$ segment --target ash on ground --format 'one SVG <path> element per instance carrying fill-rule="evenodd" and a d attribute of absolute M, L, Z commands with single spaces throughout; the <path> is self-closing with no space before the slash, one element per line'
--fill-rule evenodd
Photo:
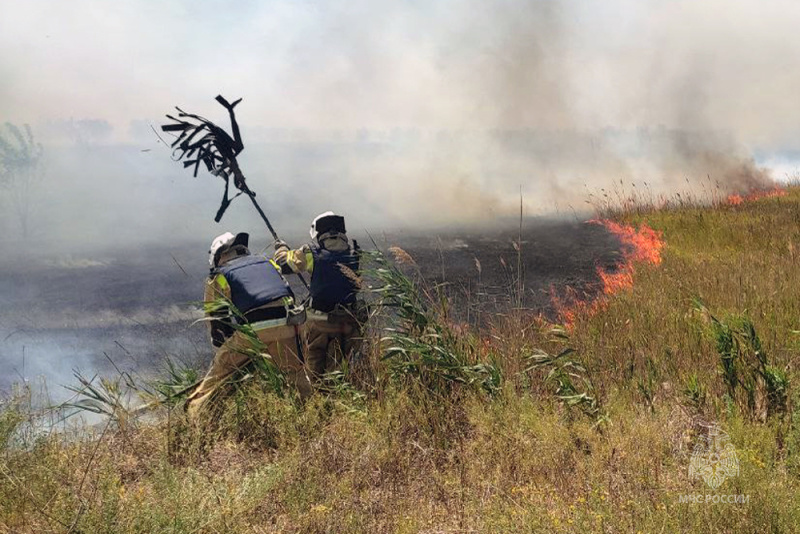
<path fill-rule="evenodd" d="M 24 261 L 5 260 L 0 266 L 0 391 L 7 391 L 12 383 L 43 377 L 54 392 L 59 385 L 75 383 L 71 372 L 76 368 L 88 377 L 124 371 L 143 376 L 157 375 L 166 358 L 204 369 L 212 357 L 199 305 L 208 268 L 205 243 L 177 243 L 134 250 L 118 249 L 95 252 L 80 257 L 48 256 L 45 252 L 33 253 Z M 519 306 L 554 318 L 550 291 L 562 292 L 568 287 L 590 295 L 598 283 L 597 268 L 612 269 L 620 259 L 618 240 L 599 225 L 578 221 L 529 220 L 523 223 L 519 250 L 520 227 L 486 230 L 447 230 L 432 232 L 395 231 L 371 236 L 382 250 L 398 245 L 413 257 L 426 284 L 438 284 L 450 298 L 453 318 L 481 326 L 493 315 Z M 363 249 L 372 247 L 369 237 L 357 238 Z M 260 251 L 257 237 L 252 248 Z"/>

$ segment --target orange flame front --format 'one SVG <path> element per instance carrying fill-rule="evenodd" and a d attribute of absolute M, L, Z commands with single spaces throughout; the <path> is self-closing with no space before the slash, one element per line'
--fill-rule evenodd
<path fill-rule="evenodd" d="M 600 282 L 600 295 L 591 300 L 580 297 L 574 289 L 568 288 L 566 297 L 559 297 L 551 288 L 551 300 L 561 320 L 568 329 L 573 326 L 578 315 L 592 315 L 606 306 L 610 296 L 621 291 L 633 287 L 635 264 L 640 263 L 658 265 L 662 260 L 661 254 L 665 243 L 661 233 L 644 224 L 637 229 L 629 225 L 625 225 L 609 220 L 592 220 L 591 223 L 600 224 L 619 239 L 622 245 L 622 262 L 611 272 L 598 266 L 597 271 Z"/>
<path fill-rule="evenodd" d="M 622 245 L 622 262 L 611 271 L 598 267 L 597 272 L 599 279 L 599 295 L 593 298 L 578 293 L 574 288 L 568 287 L 564 295 L 558 295 L 552 287 L 550 293 L 553 305 L 562 323 L 569 329 L 573 326 L 578 316 L 590 316 L 607 306 L 609 297 L 619 292 L 633 287 L 635 269 L 634 264 L 644 264 L 659 265 L 662 260 L 661 255 L 665 244 L 661 233 L 643 223 L 638 229 L 609 220 L 590 220 L 589 222 L 602 225 L 612 234 L 618 237 Z M 786 189 L 777 186 L 770 189 L 754 190 L 748 193 L 737 193 L 729 195 L 722 203 L 731 206 L 738 206 L 744 203 L 766 198 L 782 197 L 787 194 Z"/>
<path fill-rule="evenodd" d="M 726 200 L 725 203 L 732 206 L 737 206 L 743 203 L 758 200 L 764 198 L 771 198 L 785 196 L 787 193 L 786 189 L 776 186 L 775 188 L 769 189 L 755 190 L 745 195 L 739 194 L 738 193 L 729 195 Z"/>

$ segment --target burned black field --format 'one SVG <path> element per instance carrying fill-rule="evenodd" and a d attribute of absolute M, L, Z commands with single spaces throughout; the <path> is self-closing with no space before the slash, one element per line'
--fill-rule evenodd
<path fill-rule="evenodd" d="M 32 252 L 28 260 L 0 263 L 0 361 L 3 371 L 0 377 L 0 390 L 6 390 L 15 382 L 44 378 L 56 399 L 61 385 L 73 382 L 72 369 L 78 369 L 85 375 L 115 373 L 117 368 L 145 375 L 156 373 L 167 357 L 203 368 L 212 356 L 197 306 L 207 272 L 206 243 L 180 243 L 129 250 L 117 249 L 70 257 L 49 256 L 43 252 Z M 518 303 L 518 262 L 522 269 L 523 307 L 552 316 L 551 291 L 561 292 L 568 286 L 591 296 L 597 281 L 597 268 L 612 269 L 619 259 L 619 241 L 599 225 L 574 221 L 529 220 L 522 226 L 520 251 L 514 246 L 520 235 L 519 227 L 489 230 L 451 230 L 432 232 L 395 232 L 358 238 L 363 249 L 372 248 L 372 238 L 382 250 L 397 245 L 414 257 L 419 275 L 427 284 L 439 284 L 451 298 L 452 315 L 459 320 L 478 324 Z"/>
<path fill-rule="evenodd" d="M 397 235 L 385 242 L 400 246 L 409 253 L 418 265 L 419 273 L 427 284 L 442 284 L 451 299 L 453 316 L 469 322 L 479 322 L 494 313 L 500 313 L 512 306 L 519 306 L 517 295 L 522 289 L 522 307 L 553 317 L 551 290 L 559 293 L 569 286 L 581 294 L 592 295 L 598 283 L 597 268 L 613 269 L 619 259 L 620 245 L 618 239 L 601 226 L 591 223 L 571 221 L 545 221 L 537 220 L 523 225 L 521 233 L 519 228 L 481 232 L 445 232 L 427 237 Z M 521 235 L 521 246 L 518 253 L 516 245 Z M 522 282 L 520 287 L 517 271 L 521 271 Z"/>

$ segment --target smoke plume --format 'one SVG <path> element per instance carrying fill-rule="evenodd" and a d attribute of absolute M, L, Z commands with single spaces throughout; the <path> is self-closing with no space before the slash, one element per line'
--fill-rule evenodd
<path fill-rule="evenodd" d="M 237 109 L 246 147 L 239 162 L 277 230 L 292 245 L 306 239 L 309 220 L 329 208 L 346 216 L 350 230 L 379 232 L 391 228 L 500 223 L 518 215 L 521 192 L 527 214 L 579 211 L 590 192 L 643 186 L 655 196 L 692 191 L 720 195 L 769 186 L 776 173 L 763 163 L 777 160 L 790 169 L 800 160 L 799 41 L 800 3 L 788 0 L 607 0 L 447 0 L 437 1 L 331 0 L 172 0 L 165 2 L 82 0 L 0 0 L 0 123 L 29 124 L 44 149 L 40 165 L 23 180 L 0 165 L 0 336 L 1 390 L 19 374 L 50 372 L 59 384 L 69 382 L 72 366 L 97 367 L 107 360 L 189 353 L 209 357 L 202 332 L 190 329 L 192 300 L 198 299 L 207 269 L 205 251 L 212 237 L 226 231 L 250 231 L 259 248 L 271 242 L 260 220 L 245 199 L 234 201 L 220 226 L 212 222 L 222 194 L 222 181 L 205 173 L 193 180 L 154 132 L 176 105 L 227 127 L 227 115 L 213 97 L 244 98 Z M 588 250 L 599 240 L 591 234 L 578 244 Z"/>
<path fill-rule="evenodd" d="M 244 165 L 254 190 L 262 192 L 279 225 L 300 232 L 315 213 L 331 208 L 347 213 L 357 226 L 372 227 L 457 223 L 514 214 L 521 185 L 528 211 L 549 212 L 569 204 L 582 205 L 586 192 L 620 183 L 646 183 L 658 193 L 681 191 L 708 179 L 723 193 L 767 185 L 772 177 L 751 155 L 792 151 L 800 112 L 794 102 L 800 83 L 793 61 L 800 49 L 794 34 L 800 8 L 795 2 L 614 0 L 600 3 L 579 0 L 402 2 L 356 0 L 347 2 L 176 2 L 153 4 L 124 0 L 110 4 L 98 0 L 13 2 L 3 0 L 0 119 L 32 124 L 44 142 L 62 146 L 49 152 L 47 193 L 40 196 L 41 227 L 78 240 L 158 239 L 161 228 L 169 228 L 179 236 L 209 236 L 219 228 L 208 222 L 216 207 L 219 184 L 206 177 L 194 182 L 174 163 L 150 130 L 175 105 L 225 123 L 225 112 L 213 102 L 213 96 L 245 97 L 239 108 L 245 135 Z M 256 225 L 252 214 L 230 214 L 229 225 Z M 14 222 L 6 215 L 1 223 L 10 229 Z"/>

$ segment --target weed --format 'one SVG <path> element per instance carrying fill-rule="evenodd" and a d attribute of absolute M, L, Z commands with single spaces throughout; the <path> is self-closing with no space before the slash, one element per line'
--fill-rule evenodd
<path fill-rule="evenodd" d="M 121 426 L 125 426 L 130 420 L 130 412 L 127 406 L 126 398 L 130 392 L 138 389 L 131 375 L 127 373 L 120 373 L 116 379 L 111 379 L 94 376 L 89 380 L 78 371 L 74 371 L 74 375 L 78 383 L 76 386 L 68 385 L 67 389 L 75 393 L 77 399 L 68 401 L 61 405 L 62 408 L 75 410 L 73 414 L 82 411 L 103 415 L 116 422 Z"/>
<path fill-rule="evenodd" d="M 654 361 L 648 356 L 645 361 L 646 372 L 644 377 L 637 377 L 637 388 L 644 400 L 650 411 L 655 411 L 655 398 L 659 383 L 659 371 Z"/>
<path fill-rule="evenodd" d="M 695 308 L 710 319 L 717 352 L 720 357 L 722 373 L 729 397 L 740 404 L 752 417 L 762 418 L 786 412 L 789 389 L 789 382 L 786 372 L 769 364 L 768 358 L 752 321 L 744 315 L 734 315 L 724 320 L 716 318 L 698 299 L 695 303 Z"/>
<path fill-rule="evenodd" d="M 706 404 L 708 392 L 706 388 L 702 383 L 696 373 L 692 373 L 687 380 L 683 393 L 689 405 L 697 412 L 701 412 Z"/>
<path fill-rule="evenodd" d="M 568 357 L 576 351 L 568 348 L 554 356 L 540 350 L 536 350 L 531 354 L 524 357 L 528 365 L 524 372 L 543 369 L 547 371 L 545 381 L 553 386 L 555 395 L 568 407 L 577 407 L 585 414 L 597 422 L 607 421 L 607 416 L 598 401 L 592 384 L 587 375 L 586 368 Z M 575 381 L 579 383 L 581 387 L 576 386 Z"/>
<path fill-rule="evenodd" d="M 390 376 L 398 384 L 407 386 L 412 383 L 435 395 L 447 397 L 455 388 L 464 387 L 481 390 L 491 394 L 498 390 L 501 379 L 500 370 L 491 362 L 479 360 L 475 337 L 454 329 L 447 317 L 447 304 L 441 292 L 433 294 L 419 286 L 379 252 L 369 254 L 370 266 L 365 272 L 377 281 L 371 291 L 378 296 L 378 306 L 393 315 L 384 319 L 392 325 L 385 328 L 382 340 L 383 347 L 383 359 L 387 362 Z M 399 262 L 406 265 L 416 265 L 412 257 L 400 249 L 395 249 L 394 253 Z"/>
<path fill-rule="evenodd" d="M 200 378 L 197 369 L 176 363 L 172 358 L 165 358 L 165 370 L 160 377 L 153 380 L 148 384 L 153 393 L 154 400 L 170 406 L 182 400 L 186 395 L 198 382 Z"/>

